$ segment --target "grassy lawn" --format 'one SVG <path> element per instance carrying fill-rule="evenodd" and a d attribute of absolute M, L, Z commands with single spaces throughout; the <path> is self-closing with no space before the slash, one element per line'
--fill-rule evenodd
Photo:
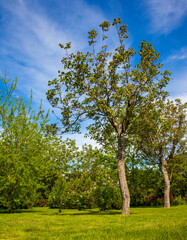
<path fill-rule="evenodd" d="M 115 239 L 133 239 L 137 240 L 139 239 L 154 240 L 164 239 L 162 240 L 171 239 L 176 240 L 187 239 L 187 206 L 183 206 L 171 207 L 170 209 L 158 208 L 131 208 L 131 216 L 121 216 L 119 211 L 111 211 L 101 212 L 95 209 L 93 210 L 85 210 L 81 211 L 75 210 L 62 210 L 61 214 L 58 213 L 57 209 L 39 208 L 35 208 L 11 214 L 4 213 L 0 213 L 0 239 L 18 239 L 22 240 L 27 239 L 44 239 L 49 240 L 53 239 L 57 240 L 60 239 L 64 240 L 79 239 L 92 239 L 90 240 L 101 239 L 103 240 L 108 239 L 112 240 Z"/>

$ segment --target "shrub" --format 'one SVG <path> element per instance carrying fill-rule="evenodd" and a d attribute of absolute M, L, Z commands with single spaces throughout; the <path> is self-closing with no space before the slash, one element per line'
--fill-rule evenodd
<path fill-rule="evenodd" d="M 98 175 L 97 180 L 94 184 L 94 195 L 95 201 L 100 210 L 119 209 L 121 209 L 122 204 L 121 195 L 120 191 L 119 184 L 117 181 L 117 178 L 110 172 L 106 170 L 102 169 L 100 173 Z"/>
<path fill-rule="evenodd" d="M 187 202 L 180 197 L 182 196 L 179 196 L 175 197 L 175 198 L 171 203 L 172 206 L 185 205 L 186 203 Z"/>

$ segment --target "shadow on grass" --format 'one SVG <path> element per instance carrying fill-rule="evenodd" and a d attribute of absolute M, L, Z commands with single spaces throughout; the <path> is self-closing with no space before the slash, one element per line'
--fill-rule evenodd
<path fill-rule="evenodd" d="M 49 213 L 40 213 L 40 215 L 46 215 L 50 216 L 51 215 L 66 216 L 75 216 L 90 215 L 121 215 L 121 211 L 117 210 L 109 211 L 111 210 L 102 211 L 98 210 L 98 211 L 89 210 L 85 210 L 84 212 L 84 210 L 77 212 L 67 213 L 69 212 L 63 212 L 63 209 L 61 213 L 57 212 Z M 137 213 L 132 213 L 129 215 L 133 215 Z"/>
<path fill-rule="evenodd" d="M 24 213 L 36 213 L 37 212 L 38 213 L 43 211 L 39 210 L 35 210 L 37 209 L 34 210 L 30 209 L 31 210 L 25 209 L 13 210 L 13 212 L 11 213 L 7 210 L 5 209 L 0 209 L 0 215 L 5 214 L 11 214 Z"/>
<path fill-rule="evenodd" d="M 104 211 L 98 210 L 91 210 L 85 209 L 87 210 L 81 210 L 79 211 L 75 209 L 62 209 L 62 211 L 60 214 L 56 208 L 56 212 L 51 212 L 52 209 L 42 209 L 42 211 L 40 207 L 40 209 L 35 208 L 33 209 L 29 209 L 15 210 L 11 213 L 7 212 L 9 211 L 5 209 L 0 209 L 0 215 L 7 214 L 11 214 L 28 213 L 37 213 L 40 215 L 52 216 L 56 215 L 61 216 L 73 216 L 90 215 L 121 215 L 121 211 L 119 210 L 108 210 Z M 137 213 L 132 213 L 129 215 L 133 215 Z M 70 212 L 67 211 L 69 210 Z"/>

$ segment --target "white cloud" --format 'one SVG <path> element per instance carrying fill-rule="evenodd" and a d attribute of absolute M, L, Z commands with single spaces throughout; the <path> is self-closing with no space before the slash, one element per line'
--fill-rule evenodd
<path fill-rule="evenodd" d="M 187 47 L 182 47 L 181 49 L 172 51 L 172 53 L 167 57 L 165 61 L 163 61 L 164 65 L 165 65 L 166 69 L 170 69 L 172 73 L 171 78 L 172 76 L 172 79 L 167 86 L 167 90 L 168 90 L 171 96 L 170 98 L 173 99 L 180 98 L 184 103 L 187 99 L 187 91 L 186 93 L 187 87 Z"/>
<path fill-rule="evenodd" d="M 75 133 L 73 134 L 65 134 L 63 135 L 63 139 L 69 138 L 76 141 L 76 146 L 80 148 L 81 148 L 83 144 L 91 144 L 94 149 L 96 147 L 99 148 L 101 147 L 97 142 L 93 140 L 88 137 L 84 137 L 84 133 L 78 134 L 79 133 Z"/>
<path fill-rule="evenodd" d="M 187 73 L 186 69 L 181 69 L 181 71 L 179 71 L 175 74 L 174 74 L 173 78 L 169 84 L 167 86 L 167 90 L 169 91 L 170 95 L 170 99 L 173 99 L 171 100 L 178 98 L 182 99 L 182 102 L 186 102 L 187 100 Z"/>
<path fill-rule="evenodd" d="M 187 1 L 185 0 L 145 0 L 145 3 L 147 6 L 148 15 L 150 16 L 151 24 L 151 32 L 159 34 L 167 34 L 178 27 L 186 16 L 187 12 Z"/>
<path fill-rule="evenodd" d="M 178 51 L 177 51 L 168 57 L 165 61 L 165 63 L 176 61 L 185 60 L 187 59 L 187 47 L 184 47 L 182 48 Z"/>
<path fill-rule="evenodd" d="M 59 13 L 58 20 L 62 18 L 62 22 L 57 22 L 49 13 L 47 9 L 40 5 L 39 5 L 37 1 L 21 0 L 0 0 L 0 6 L 3 11 L 4 37 L 0 41 L 0 46 L 1 56 L 0 60 L 1 68 L 4 67 L 7 71 L 8 76 L 18 77 L 18 83 L 17 90 L 18 94 L 28 99 L 30 95 L 30 90 L 32 87 L 33 93 L 33 100 L 34 106 L 38 107 L 41 97 L 43 100 L 43 108 L 47 110 L 51 107 L 46 99 L 46 94 L 48 81 L 56 77 L 58 73 L 57 71 L 62 68 L 60 60 L 62 60 L 63 52 L 58 45 L 60 43 L 72 42 L 72 50 L 84 50 L 87 45 L 87 32 L 96 27 L 105 19 L 101 10 L 93 5 L 91 6 L 81 0 L 74 0 L 67 4 L 71 10 L 64 7 L 65 1 L 56 1 L 55 4 L 59 5 Z M 84 138 L 84 134 L 67 134 L 63 136 L 64 139 L 68 137 L 76 140 L 76 143 L 79 148 L 85 143 L 90 144 L 94 147 L 100 147 L 95 141 L 88 138 Z M 55 117 L 51 113 L 50 118 L 55 121 L 56 121 Z"/>
<path fill-rule="evenodd" d="M 60 9 L 62 6 L 61 14 L 58 19 L 62 19 L 62 23 L 56 22 L 46 9 L 36 1 L 13 0 L 11 1 L 1 0 L 0 5 L 3 9 L 4 16 L 3 21 L 6 33 L 4 38 L 2 39 L 0 48 L 3 54 L 1 66 L 5 66 L 6 69 L 11 70 L 11 75 L 15 74 L 18 78 L 18 90 L 25 96 L 27 96 L 31 88 L 33 89 L 33 95 L 37 94 L 36 98 L 39 103 L 41 97 L 45 97 L 48 81 L 56 77 L 58 73 L 57 72 L 61 67 L 60 61 L 63 55 L 63 51 L 59 48 L 58 44 L 61 43 L 72 42 L 72 50 L 83 50 L 87 45 L 87 33 L 92 25 L 92 27 L 99 24 L 104 18 L 101 10 L 94 6 L 90 6 L 83 1 L 71 1 L 71 12 L 63 7 L 62 1 L 56 2 Z"/>
<path fill-rule="evenodd" d="M 181 99 L 182 103 L 186 103 L 187 101 L 187 92 L 185 93 L 182 94 L 184 95 L 181 95 L 169 96 L 169 99 L 173 101 L 176 99 Z"/>

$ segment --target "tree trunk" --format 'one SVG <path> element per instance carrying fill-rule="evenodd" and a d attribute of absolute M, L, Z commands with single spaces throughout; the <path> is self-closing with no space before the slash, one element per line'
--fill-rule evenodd
<path fill-rule="evenodd" d="M 164 207 L 166 208 L 170 208 L 170 181 L 167 170 L 167 166 L 166 163 L 163 163 L 161 167 L 162 172 L 164 180 L 165 187 L 164 190 Z"/>
<path fill-rule="evenodd" d="M 9 205 L 9 213 L 13 213 L 13 207 L 12 200 Z"/>
<path fill-rule="evenodd" d="M 59 199 L 58 203 L 59 201 L 59 213 L 61 213 L 61 201 Z"/>
<path fill-rule="evenodd" d="M 118 174 L 120 187 L 122 199 L 122 215 L 129 215 L 130 213 L 130 195 L 128 187 L 126 178 L 125 165 L 125 152 L 124 139 L 124 135 L 123 133 L 118 136 L 118 165 L 117 163 L 118 170 Z"/>
<path fill-rule="evenodd" d="M 10 202 L 9 203 L 9 213 L 13 213 L 13 201 L 12 190 L 11 190 L 8 195 L 9 195 Z"/>

